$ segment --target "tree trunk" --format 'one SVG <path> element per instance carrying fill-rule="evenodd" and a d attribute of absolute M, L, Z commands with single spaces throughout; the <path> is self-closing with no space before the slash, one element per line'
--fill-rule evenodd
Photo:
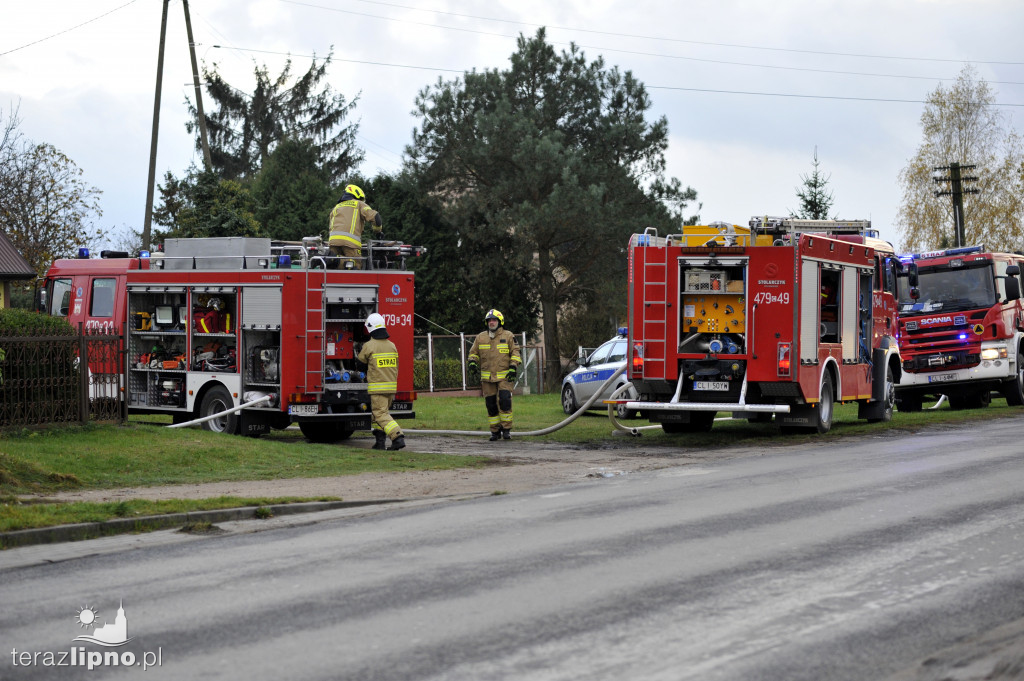
<path fill-rule="evenodd" d="M 561 374 L 561 366 L 558 348 L 558 304 L 554 276 L 551 268 L 550 253 L 545 249 L 541 248 L 538 253 L 539 275 L 539 291 L 543 321 L 544 350 L 545 360 L 545 392 L 550 393 L 559 389 Z"/>

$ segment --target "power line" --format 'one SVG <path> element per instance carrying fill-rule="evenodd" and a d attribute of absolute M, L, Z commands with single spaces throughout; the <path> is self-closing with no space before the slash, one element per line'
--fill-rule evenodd
<path fill-rule="evenodd" d="M 910 61 L 924 61 L 954 63 L 966 63 L 997 65 L 1024 65 L 1024 62 L 1014 62 L 991 60 L 968 60 L 945 58 L 894 56 L 822 51 L 715 42 L 622 33 L 617 31 L 608 31 L 546 25 L 553 29 L 612 36 L 618 38 L 631 38 L 707 46 L 789 53 Z M 392 7 L 409 10 L 516 25 L 536 27 L 546 26 L 541 24 L 437 10 L 420 8 L 377 0 L 358 0 L 365 3 Z M 420 22 L 384 17 L 325 6 L 299 0 L 278 0 L 284 3 L 350 14 L 354 14 L 387 20 L 424 25 Z M 441 27 L 474 32 L 469 30 L 452 27 Z M 496 35 L 491 33 L 480 32 L 486 35 Z"/>
<path fill-rule="evenodd" d="M 124 4 L 94 18 L 51 35 L 34 41 L 13 49 L 0 53 L 0 58 L 12 53 L 54 38 L 96 21 L 134 3 L 138 0 L 131 0 Z"/>
<path fill-rule="evenodd" d="M 755 96 L 784 97 L 797 98 L 894 103 L 904 103 L 925 104 L 926 100 L 861 97 L 798 94 L 794 93 L 780 93 L 726 90 L 669 86 L 645 85 L 647 89 L 652 89 Z M 401 64 L 395 64 L 380 62 L 332 57 L 333 61 L 388 67 L 426 70 L 440 72 L 465 73 L 464 70 Z M 285 52 L 228 46 L 214 45 L 216 48 L 278 55 L 293 57 L 316 58 L 316 55 L 304 55 Z M 1024 104 L 1011 104 L 994 103 L 993 106 L 1024 107 Z"/>

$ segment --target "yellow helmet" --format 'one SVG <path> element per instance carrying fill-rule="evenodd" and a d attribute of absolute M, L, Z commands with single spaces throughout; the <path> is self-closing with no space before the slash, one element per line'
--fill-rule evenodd
<path fill-rule="evenodd" d="M 344 190 L 346 193 L 350 194 L 358 200 L 362 200 L 366 197 L 362 189 L 356 185 L 352 184 L 348 184 Z"/>
<path fill-rule="evenodd" d="M 497 319 L 500 325 L 504 326 L 504 318 L 501 312 L 495 309 L 490 309 L 485 316 L 485 323 L 492 318 Z"/>

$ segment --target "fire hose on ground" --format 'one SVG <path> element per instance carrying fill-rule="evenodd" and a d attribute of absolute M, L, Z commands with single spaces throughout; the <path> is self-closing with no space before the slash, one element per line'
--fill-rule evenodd
<path fill-rule="evenodd" d="M 546 428 L 531 431 L 515 432 L 516 437 L 545 435 L 563 428 L 586 412 L 599 398 L 606 389 L 625 372 L 626 365 L 623 365 L 604 381 L 591 397 L 572 414 L 560 422 Z M 491 435 L 490 431 L 435 430 L 411 429 L 407 430 L 403 429 L 405 433 L 410 433 L 428 435 Z M 639 433 L 631 432 L 640 428 L 632 429 L 619 425 L 614 417 L 611 419 L 618 429 L 635 435 Z M 609 405 L 610 414 L 615 405 Z"/>
<path fill-rule="evenodd" d="M 276 394 L 247 393 L 247 396 L 262 395 L 257 398 L 250 401 L 220 412 L 185 422 L 173 424 L 168 426 L 170 428 L 179 428 L 202 424 L 202 423 L 226 416 L 233 413 L 270 401 L 276 398 Z"/>

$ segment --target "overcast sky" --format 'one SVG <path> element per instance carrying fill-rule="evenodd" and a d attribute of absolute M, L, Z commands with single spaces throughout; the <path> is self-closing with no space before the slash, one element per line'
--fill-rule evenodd
<path fill-rule="evenodd" d="M 697 190 L 702 222 L 721 220 L 744 225 L 753 214 L 783 215 L 798 207 L 796 190 L 810 170 L 815 146 L 841 218 L 870 218 L 886 239 L 898 239 L 893 223 L 900 197 L 898 175 L 921 142 L 922 100 L 941 82 L 951 83 L 969 60 L 995 89 L 1001 110 L 1018 131 L 1024 130 L 1024 3 L 1019 0 L 822 0 L 580 1 L 360 0 L 194 0 L 189 4 L 200 63 L 213 64 L 234 87 L 252 91 L 254 63 L 263 64 L 276 76 L 290 53 L 296 74 L 335 48 L 327 80 L 347 98 L 359 97 L 355 114 L 366 159 L 359 169 L 365 176 L 398 169 L 417 120 L 411 114 L 417 92 L 441 78 L 450 80 L 471 69 L 506 68 L 517 36 L 547 26 L 548 40 L 561 50 L 573 41 L 589 56 L 630 71 L 649 87 L 655 116 L 666 116 L 670 132 L 668 173 Z M 143 227 L 162 0 L 4 0 L 0 20 L 0 98 L 5 120 L 11 106 L 18 107 L 25 137 L 57 146 L 79 165 L 87 182 L 103 191 L 101 224 L 110 230 Z M 179 176 L 193 163 L 202 164 L 186 127 L 186 96 L 194 97 L 182 1 L 170 0 L 157 160 L 157 181 L 169 170 Z"/>

